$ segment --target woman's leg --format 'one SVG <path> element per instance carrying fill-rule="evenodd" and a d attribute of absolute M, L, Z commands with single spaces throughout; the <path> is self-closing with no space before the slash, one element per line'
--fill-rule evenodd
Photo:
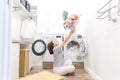
<path fill-rule="evenodd" d="M 68 65 L 66 66 L 65 66 L 57 68 L 53 68 L 53 72 L 58 74 L 61 75 L 65 75 L 74 71 L 75 69 L 74 65 Z"/>
<path fill-rule="evenodd" d="M 64 66 L 68 65 L 72 65 L 72 60 L 68 60 L 64 62 Z"/>

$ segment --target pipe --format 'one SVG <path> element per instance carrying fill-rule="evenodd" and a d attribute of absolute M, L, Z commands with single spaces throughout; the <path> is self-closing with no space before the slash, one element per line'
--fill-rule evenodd
<path fill-rule="evenodd" d="M 102 13 L 104 12 L 100 12 L 103 8 L 109 4 L 112 0 L 110 0 L 110 1 L 106 3 L 103 7 L 98 10 L 97 13 Z"/>
<path fill-rule="evenodd" d="M 109 16 L 109 19 L 111 17 L 110 12 L 110 10 L 117 7 L 116 5 L 112 7 L 103 12 L 100 16 L 97 17 L 97 19 L 103 19 Z M 100 18 L 101 16 L 108 12 L 109 10 L 109 15 L 106 16 L 102 18 Z"/>

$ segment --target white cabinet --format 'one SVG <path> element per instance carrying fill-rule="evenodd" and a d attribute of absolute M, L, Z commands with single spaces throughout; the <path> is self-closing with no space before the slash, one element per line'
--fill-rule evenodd
<path fill-rule="evenodd" d="M 19 62 L 20 48 L 20 44 L 14 43 L 12 43 L 11 48 L 11 80 L 18 80 L 19 76 Z"/>
<path fill-rule="evenodd" d="M 11 80 L 18 80 L 19 76 L 19 62 L 20 48 L 20 44 L 18 43 L 12 43 L 11 46 L 11 65 L 10 63 L 11 67 Z M 22 19 L 21 21 L 22 18 L 21 15 L 17 14 L 18 12 L 14 13 L 12 15 L 12 19 L 11 23 L 12 21 L 11 29 L 12 41 L 20 41 L 21 40 L 20 33 L 21 23 Z"/>
<path fill-rule="evenodd" d="M 21 40 L 20 33 L 21 26 L 22 20 L 21 21 L 22 17 L 19 15 L 20 14 L 14 13 L 12 15 L 12 27 L 11 25 L 12 29 L 11 27 L 12 32 L 11 30 L 12 38 L 12 40 Z"/>

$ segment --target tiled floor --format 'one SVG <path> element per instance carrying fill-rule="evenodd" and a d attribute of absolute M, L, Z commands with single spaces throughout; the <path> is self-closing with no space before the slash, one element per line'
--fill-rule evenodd
<path fill-rule="evenodd" d="M 75 76 L 64 76 L 65 78 L 65 80 L 93 80 L 91 76 L 83 69 L 76 69 L 75 72 Z M 40 71 L 37 70 L 32 71 L 30 74 L 33 74 Z M 47 70 L 52 72 L 52 69 L 45 69 L 43 70 Z"/>

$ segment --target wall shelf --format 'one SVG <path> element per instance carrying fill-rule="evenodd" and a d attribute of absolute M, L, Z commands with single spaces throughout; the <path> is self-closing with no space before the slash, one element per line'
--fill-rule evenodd
<path fill-rule="evenodd" d="M 29 18 L 35 17 L 38 15 L 36 13 L 32 13 L 27 10 L 20 2 L 20 0 L 13 0 L 13 12 L 17 12 L 16 11 L 18 12 L 18 10 L 20 14 L 25 17 L 31 17 Z"/>

